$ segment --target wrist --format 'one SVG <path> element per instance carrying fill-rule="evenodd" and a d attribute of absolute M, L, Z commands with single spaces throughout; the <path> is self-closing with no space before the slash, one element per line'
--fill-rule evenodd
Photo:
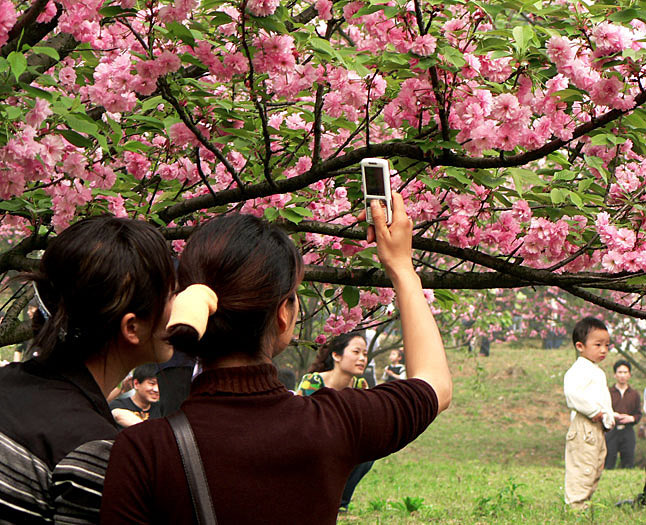
<path fill-rule="evenodd" d="M 395 289 L 396 289 L 412 285 L 416 286 L 421 285 L 421 281 L 411 264 L 409 267 L 401 267 L 393 269 L 389 269 L 388 273 Z"/>

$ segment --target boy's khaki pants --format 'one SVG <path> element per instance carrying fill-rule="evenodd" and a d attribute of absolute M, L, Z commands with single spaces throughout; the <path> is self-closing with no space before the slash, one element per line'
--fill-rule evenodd
<path fill-rule="evenodd" d="M 573 508 L 587 508 L 587 503 L 596 489 L 603 470 L 607 450 L 605 440 L 602 423 L 592 421 L 577 412 L 571 423 L 566 437 L 565 460 L 565 502 Z"/>

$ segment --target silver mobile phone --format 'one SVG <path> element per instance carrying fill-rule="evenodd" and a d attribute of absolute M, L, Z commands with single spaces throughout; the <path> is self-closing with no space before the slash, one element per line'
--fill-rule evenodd
<path fill-rule="evenodd" d="M 386 222 L 389 226 L 392 222 L 392 200 L 390 182 L 390 168 L 389 163 L 386 159 L 374 158 L 366 158 L 360 162 L 362 174 L 362 181 L 364 196 L 364 202 L 366 210 L 366 219 L 369 224 L 374 224 L 370 207 L 371 200 L 378 200 L 384 209 L 386 217 Z"/>

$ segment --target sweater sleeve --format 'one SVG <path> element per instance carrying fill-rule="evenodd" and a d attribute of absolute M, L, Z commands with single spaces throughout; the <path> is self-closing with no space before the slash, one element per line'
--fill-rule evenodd
<path fill-rule="evenodd" d="M 325 414 L 322 419 L 327 421 L 329 425 L 337 425 L 347 437 L 349 447 L 347 451 L 353 461 L 360 462 L 374 460 L 388 455 L 402 448 L 423 432 L 438 414 L 437 397 L 432 387 L 424 381 L 415 379 L 385 383 L 368 390 L 346 388 L 340 391 L 323 389 L 313 394 L 311 398 L 318 406 L 318 410 Z"/>
<path fill-rule="evenodd" d="M 52 473 L 52 482 L 51 491 L 54 504 L 54 523 L 59 524 L 94 524 L 98 522 L 104 478 L 113 441 L 109 440 L 98 440 L 83 444 L 71 452 L 56 465 Z"/>

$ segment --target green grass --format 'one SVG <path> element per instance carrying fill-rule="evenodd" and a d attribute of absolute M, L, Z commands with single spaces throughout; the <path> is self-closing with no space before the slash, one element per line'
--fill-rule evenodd
<path fill-rule="evenodd" d="M 638 440 L 636 457 L 641 469 L 604 471 L 590 510 L 578 514 L 567 509 L 563 505 L 564 441 L 569 415 L 562 392 L 562 376 L 574 359 L 571 347 L 550 351 L 533 348 L 531 342 L 522 347 L 494 346 L 490 358 L 472 356 L 461 352 L 451 352 L 449 357 L 454 378 L 454 395 L 451 407 L 436 420 L 422 436 L 398 453 L 376 462 L 372 470 L 359 484 L 348 513 L 340 516 L 339 524 L 364 523 L 521 524 L 570 523 L 621 524 L 646 523 L 646 510 L 615 506 L 616 501 L 633 497 L 644 485 L 646 458 L 646 440 Z M 611 366 L 617 355 L 613 354 L 601 365 L 612 382 Z M 641 391 L 646 384 L 646 378 L 635 376 L 631 384 Z"/>

